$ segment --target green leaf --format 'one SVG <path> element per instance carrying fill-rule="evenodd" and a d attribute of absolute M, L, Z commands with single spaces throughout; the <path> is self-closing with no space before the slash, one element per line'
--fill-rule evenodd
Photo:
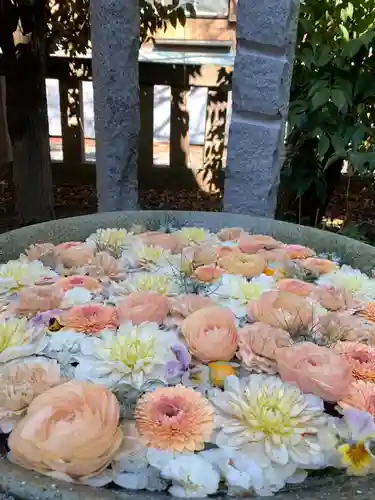
<path fill-rule="evenodd" d="M 330 141 L 328 136 L 324 134 L 319 138 L 318 149 L 318 153 L 321 159 L 323 159 L 326 154 L 328 150 L 330 145 Z"/>
<path fill-rule="evenodd" d="M 344 156 L 334 153 L 327 161 L 324 167 L 324 170 L 328 169 L 329 167 L 341 159 L 343 162 L 346 157 L 346 155 Z"/>
<path fill-rule="evenodd" d="M 345 45 L 342 52 L 342 55 L 351 59 L 353 59 L 364 45 L 363 41 L 360 37 L 355 39 L 349 40 Z"/>
<path fill-rule="evenodd" d="M 346 151 L 345 144 L 341 136 L 337 134 L 332 134 L 330 137 L 332 145 L 334 149 L 335 153 L 343 157 L 347 156 L 346 155 Z"/>
<path fill-rule="evenodd" d="M 350 37 L 349 33 L 346 27 L 342 24 L 340 24 L 339 28 L 340 28 L 342 35 L 344 39 L 344 40 L 349 41 Z"/>
<path fill-rule="evenodd" d="M 352 146 L 352 148 L 355 152 L 357 150 L 363 141 L 368 132 L 366 126 L 362 124 L 357 124 L 356 129 L 352 136 L 351 140 Z"/>
<path fill-rule="evenodd" d="M 375 153 L 367 152 L 349 152 L 349 160 L 353 167 L 360 171 L 365 169 L 374 170 L 375 168 Z"/>
<path fill-rule="evenodd" d="M 347 109 L 347 102 L 345 94 L 342 90 L 338 88 L 334 88 L 332 91 L 331 95 L 332 101 L 339 111 L 343 111 L 343 110 Z"/>
<path fill-rule="evenodd" d="M 313 95 L 312 100 L 312 106 L 314 110 L 318 109 L 324 105 L 329 101 L 331 93 L 329 88 L 326 87 L 319 91 L 318 91 Z"/>

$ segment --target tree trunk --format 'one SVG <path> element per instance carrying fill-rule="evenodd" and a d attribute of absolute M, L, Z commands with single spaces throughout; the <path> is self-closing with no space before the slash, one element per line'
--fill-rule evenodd
<path fill-rule="evenodd" d="M 5 78 L 0 75 L 0 179 L 2 178 L 3 168 L 4 166 L 9 164 L 12 160 L 12 148 L 8 128 L 6 113 L 6 97 Z"/>
<path fill-rule="evenodd" d="M 140 126 L 138 67 L 140 17 L 138 0 L 91 0 L 90 5 L 92 52 L 96 147 L 96 160 L 98 207 L 99 211 L 112 211 L 138 208 L 138 174 L 137 163 Z"/>
<path fill-rule="evenodd" d="M 7 113 L 9 132 L 13 149 L 13 178 L 15 193 L 15 206 L 20 225 L 25 225 L 52 219 L 54 215 L 49 142 L 49 130 L 45 80 L 46 76 L 46 59 L 44 37 L 45 33 L 44 0 L 37 0 L 32 6 L 33 29 L 30 37 L 15 46 L 14 54 L 6 54 Z"/>

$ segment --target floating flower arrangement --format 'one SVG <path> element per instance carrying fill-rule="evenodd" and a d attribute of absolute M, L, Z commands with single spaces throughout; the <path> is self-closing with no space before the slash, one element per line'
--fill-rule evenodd
<path fill-rule="evenodd" d="M 285 244 L 270 236 L 252 235 L 239 228 L 226 228 L 215 234 L 202 228 L 189 227 L 178 230 L 158 231 L 115 229 L 99 229 L 84 242 L 48 243 L 29 246 L 18 259 L 0 265 L 0 429 L 7 437 L 8 459 L 25 468 L 65 481 L 100 487 L 112 484 L 131 490 L 166 491 L 179 498 L 196 498 L 225 492 L 233 496 L 273 494 L 291 484 L 303 482 L 314 470 L 336 468 L 352 476 L 375 473 L 375 280 L 333 257 L 320 256 L 306 246 Z"/>

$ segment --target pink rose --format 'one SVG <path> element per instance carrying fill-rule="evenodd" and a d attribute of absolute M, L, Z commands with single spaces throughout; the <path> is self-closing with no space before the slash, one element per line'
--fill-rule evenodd
<path fill-rule="evenodd" d="M 275 291 L 271 291 L 263 294 L 259 299 L 250 301 L 247 305 L 247 312 L 250 318 L 255 321 L 267 324 L 276 328 L 280 328 L 288 331 L 291 335 L 296 334 L 302 330 L 308 328 L 313 319 L 313 309 L 310 303 L 304 298 L 288 292 Z"/>
<path fill-rule="evenodd" d="M 232 359 L 237 349 L 238 341 L 234 314 L 228 309 L 217 307 L 211 307 L 198 310 L 187 317 L 183 322 L 181 326 L 181 330 L 191 354 L 199 360 L 205 363 L 216 361 L 228 361 Z"/>
<path fill-rule="evenodd" d="M 349 392 L 350 385 L 353 381 L 352 370 L 349 362 L 332 349 L 307 342 L 302 342 L 286 348 L 281 348 L 276 351 L 276 356 L 277 366 L 280 376 L 284 382 L 289 382 L 294 383 L 305 393 L 311 393 L 316 395 L 329 402 L 335 402 L 344 398 Z"/>
<path fill-rule="evenodd" d="M 153 322 L 159 324 L 163 323 L 164 320 L 168 313 L 168 298 L 155 292 L 135 292 L 132 293 L 120 302 L 117 307 L 119 322 L 130 321 L 134 324 L 137 325 L 147 322 Z"/>
<path fill-rule="evenodd" d="M 316 286 L 312 284 L 296 279 L 281 279 L 278 285 L 280 291 L 288 292 L 297 295 L 301 297 L 308 297 L 315 290 Z"/>
<path fill-rule="evenodd" d="M 238 330 L 239 346 L 238 356 L 242 361 L 243 365 L 250 371 L 258 373 L 264 373 L 273 374 L 277 373 L 276 356 L 276 349 L 283 347 L 287 347 L 291 345 L 292 341 L 289 333 L 284 330 L 272 327 L 268 325 L 260 323 L 254 323 Z"/>

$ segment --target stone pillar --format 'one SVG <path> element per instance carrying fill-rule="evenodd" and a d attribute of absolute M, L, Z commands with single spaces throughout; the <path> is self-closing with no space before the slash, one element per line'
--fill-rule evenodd
<path fill-rule="evenodd" d="M 284 145 L 284 133 L 288 110 L 290 85 L 292 75 L 299 6 L 299 0 L 239 0 L 237 16 L 237 49 L 233 79 L 233 112 L 229 135 L 228 158 L 224 196 L 224 211 L 270 217 L 274 216 L 276 205 L 282 154 Z"/>
<path fill-rule="evenodd" d="M 96 147 L 96 161 L 98 208 L 99 212 L 137 209 L 138 205 L 137 156 L 138 150 L 138 139 L 140 127 L 139 104 L 138 63 L 140 17 L 138 0 L 91 0 L 90 5 L 94 102 Z"/>

